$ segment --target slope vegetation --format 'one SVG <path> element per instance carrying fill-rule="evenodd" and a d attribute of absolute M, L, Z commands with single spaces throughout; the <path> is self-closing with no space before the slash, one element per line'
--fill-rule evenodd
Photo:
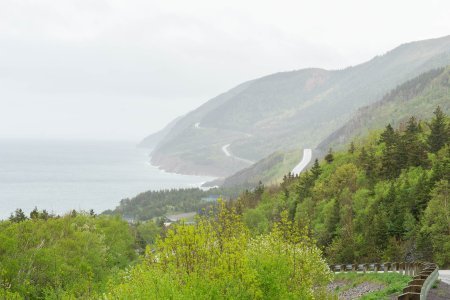
<path fill-rule="evenodd" d="M 450 112 L 450 65 L 449 67 L 434 69 L 422 74 L 417 77 L 402 84 L 388 93 L 379 101 L 371 105 L 360 108 L 356 114 L 343 126 L 331 134 L 319 144 L 318 148 L 325 152 L 330 147 L 338 147 L 346 144 L 353 138 L 366 135 L 369 130 L 380 129 L 387 123 L 397 126 L 406 122 L 409 116 L 413 115 L 419 119 L 426 119 L 430 118 L 434 107 L 440 106 L 443 111 Z"/>
<path fill-rule="evenodd" d="M 446 113 L 450 113 L 450 66 L 447 67 L 430 70 L 400 85 L 389 92 L 377 102 L 359 109 L 349 121 L 322 141 L 313 152 L 314 158 L 320 157 L 326 153 L 330 148 L 339 149 L 348 144 L 353 139 L 361 138 L 367 135 L 369 131 L 381 129 L 388 123 L 394 126 L 404 126 L 411 114 L 418 119 L 431 119 L 433 109 L 438 106 Z M 300 158 L 300 149 L 293 151 L 278 151 L 248 167 L 241 170 L 234 174 L 223 179 L 214 181 L 209 185 L 238 186 L 249 188 L 257 186 L 260 181 L 264 184 L 280 182 L 283 176 L 291 171 Z"/>
<path fill-rule="evenodd" d="M 298 148 L 314 148 L 337 128 L 346 123 L 358 108 L 374 103 L 396 86 L 429 70 L 450 64 L 450 36 L 441 38 L 409 43 L 400 46 L 382 56 L 378 56 L 368 62 L 341 70 L 329 71 L 315 68 L 275 74 L 244 83 L 213 99 L 177 121 L 168 133 L 158 144 L 152 155 L 152 162 L 169 171 L 193 174 L 206 174 L 220 176 L 227 176 L 249 165 L 243 161 L 224 155 L 222 147 L 231 144 L 227 149 L 237 157 L 253 161 L 259 160 L 276 151 Z"/>
<path fill-rule="evenodd" d="M 332 153 L 309 170 L 298 177 L 285 177 L 284 182 L 275 187 L 259 188 L 252 192 L 243 193 L 236 204 L 243 213 L 245 222 L 256 234 L 266 232 L 282 211 L 288 210 L 290 219 L 301 228 L 306 227 L 309 234 L 325 252 L 327 259 L 333 262 L 386 261 L 425 260 L 434 262 L 444 269 L 450 265 L 450 146 L 450 129 L 449 118 L 438 107 L 430 121 L 418 123 L 414 117 L 410 118 L 405 126 L 395 129 L 389 124 L 381 133 L 372 132 L 363 140 L 352 143 L 348 150 Z"/>

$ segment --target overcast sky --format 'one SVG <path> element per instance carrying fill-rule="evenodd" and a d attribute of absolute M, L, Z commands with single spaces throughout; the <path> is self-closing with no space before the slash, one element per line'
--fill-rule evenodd
<path fill-rule="evenodd" d="M 174 118 L 195 108 L 214 96 L 244 81 L 276 72 L 311 67 L 334 69 L 357 64 L 406 42 L 443 36 L 450 34 L 450 1 L 379 1 L 333 1 L 282 1 L 252 1 L 136 0 L 0 0 L 0 137 L 15 138 L 124 139 L 137 141 L 148 134 L 159 129 Z"/>

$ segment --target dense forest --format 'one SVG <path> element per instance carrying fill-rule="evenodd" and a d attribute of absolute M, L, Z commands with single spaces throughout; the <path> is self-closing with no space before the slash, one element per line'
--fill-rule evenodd
<path fill-rule="evenodd" d="M 331 148 L 325 157 L 299 176 L 286 175 L 281 185 L 261 186 L 243 193 L 232 200 L 209 203 L 201 209 L 195 224 L 180 223 L 165 227 L 151 220 L 144 222 L 128 223 L 120 216 L 73 212 L 63 216 L 54 216 L 36 209 L 28 217 L 19 209 L 8 220 L 0 222 L 0 294 L 3 298 L 20 299 L 68 299 L 77 297 L 113 299 L 328 299 L 326 287 L 333 277 L 328 268 L 327 263 L 338 263 L 416 260 L 421 259 L 435 262 L 442 267 L 450 266 L 450 128 L 448 116 L 438 107 L 430 121 L 420 121 L 413 117 L 397 128 L 387 125 L 384 130 L 371 133 L 363 139 L 353 141 L 345 151 L 334 152 Z M 185 199 L 202 197 L 201 190 L 188 190 Z M 150 194 L 163 202 L 163 194 Z M 181 201 L 179 206 L 192 209 Z"/>
<path fill-rule="evenodd" d="M 144 221 L 163 217 L 169 214 L 173 214 L 187 212 L 199 212 L 204 208 L 208 207 L 209 205 L 220 197 L 224 199 L 236 198 L 239 194 L 239 188 L 235 187 L 227 188 L 215 188 L 204 190 L 197 188 L 174 189 L 155 191 L 148 191 L 140 194 L 133 198 L 121 200 L 119 205 L 113 210 L 108 210 L 102 213 L 105 215 L 120 215 L 126 219 L 132 221 Z"/>
<path fill-rule="evenodd" d="M 316 160 L 313 167 L 299 177 L 286 176 L 281 186 L 264 188 L 260 187 L 257 191 L 245 193 L 237 200 L 236 205 L 241 208 L 245 222 L 255 234 L 267 232 L 271 226 L 272 221 L 277 219 L 281 211 L 288 210 L 290 219 L 301 228 L 308 228 L 309 236 L 317 241 L 318 246 L 323 249 L 329 262 L 394 261 L 421 259 L 430 260 L 447 267 L 450 263 L 450 171 L 449 120 L 439 107 L 434 111 L 434 118 L 429 122 L 419 122 L 413 116 L 396 130 L 390 124 L 381 132 L 373 132 L 364 139 L 352 142 L 346 151 L 333 153 L 331 149 L 322 162 Z"/>

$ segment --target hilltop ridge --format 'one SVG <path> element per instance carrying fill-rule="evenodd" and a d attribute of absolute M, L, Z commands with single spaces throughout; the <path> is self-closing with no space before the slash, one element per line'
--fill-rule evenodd
<path fill-rule="evenodd" d="M 222 146 L 229 144 L 228 150 L 238 157 L 252 161 L 257 161 L 277 151 L 306 148 L 314 148 L 333 132 L 346 123 L 359 108 L 369 105 L 379 100 L 390 90 L 424 72 L 450 64 L 450 36 L 440 38 L 408 43 L 400 46 L 367 62 L 341 70 L 327 70 L 316 68 L 277 73 L 246 82 L 218 96 L 181 118 L 176 123 L 158 144 L 152 154 L 152 163 L 168 171 L 187 174 L 204 174 L 222 177 L 230 175 L 249 166 L 245 162 L 223 155 Z M 201 124 L 201 128 L 195 127 L 197 123 Z"/>

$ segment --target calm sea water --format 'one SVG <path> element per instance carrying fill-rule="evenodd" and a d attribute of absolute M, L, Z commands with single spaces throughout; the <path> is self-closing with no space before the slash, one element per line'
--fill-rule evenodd
<path fill-rule="evenodd" d="M 28 141 L 6 140 L 0 140 L 0 219 L 6 218 L 17 208 L 23 208 L 27 213 L 35 207 L 61 214 L 73 209 L 82 210 L 94 209 L 96 213 L 116 207 L 121 199 L 132 197 L 143 191 L 182 187 L 194 187 L 212 178 L 206 177 L 180 175 L 162 172 L 149 164 L 149 150 L 139 149 L 132 143 L 120 142 Z"/>

